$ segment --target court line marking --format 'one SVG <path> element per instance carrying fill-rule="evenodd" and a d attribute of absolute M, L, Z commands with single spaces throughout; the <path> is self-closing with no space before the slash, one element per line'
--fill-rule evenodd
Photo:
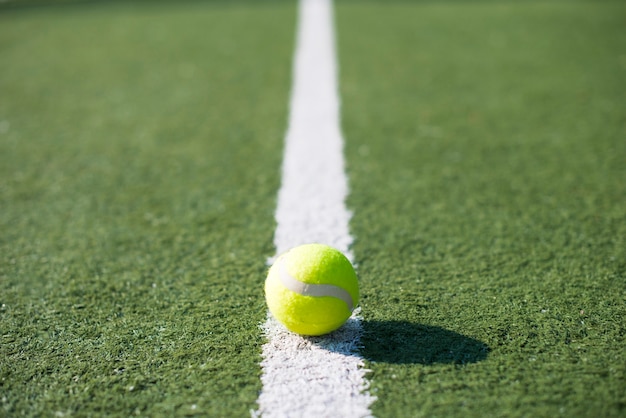
<path fill-rule="evenodd" d="M 282 253 L 297 245 L 315 242 L 327 244 L 339 249 L 352 261 L 350 246 L 353 240 L 349 230 L 350 212 L 344 204 L 348 193 L 348 180 L 344 169 L 343 140 L 340 127 L 339 102 L 332 0 L 299 0 L 297 43 L 294 60 L 290 113 L 282 169 L 282 183 L 278 195 L 276 214 L 277 225 L 274 238 L 277 254 Z M 363 358 L 357 354 L 363 329 L 358 307 L 343 327 L 327 336 L 317 337 L 302 337 L 289 332 L 268 313 L 267 321 L 262 325 L 268 341 L 262 348 L 262 390 L 257 401 L 258 409 L 252 412 L 252 416 L 275 417 L 340 417 L 352 418 L 372 416 L 369 407 L 376 399 L 369 394 Z"/>

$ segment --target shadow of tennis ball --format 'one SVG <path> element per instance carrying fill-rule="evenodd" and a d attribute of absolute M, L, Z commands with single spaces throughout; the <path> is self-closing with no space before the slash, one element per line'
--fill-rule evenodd
<path fill-rule="evenodd" d="M 364 320 L 362 324 L 364 333 L 361 339 L 362 347 L 359 353 L 369 361 L 399 364 L 463 364 L 479 362 L 487 358 L 489 347 L 484 343 L 476 339 L 436 326 L 426 325 L 403 321 Z"/>

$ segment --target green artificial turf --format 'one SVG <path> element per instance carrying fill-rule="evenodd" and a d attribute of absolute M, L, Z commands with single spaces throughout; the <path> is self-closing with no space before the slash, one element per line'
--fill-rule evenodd
<path fill-rule="evenodd" d="M 626 93 L 626 5 L 618 1 L 386 2 L 340 1 L 337 7 L 344 131 L 351 188 L 352 230 L 356 240 L 353 248 L 362 282 L 362 302 L 365 332 L 362 353 L 368 360 L 372 393 L 378 397 L 372 413 L 380 417 L 617 417 L 626 415 Z"/>
<path fill-rule="evenodd" d="M 29 0 L 0 6 L 0 416 L 248 416 L 261 389 L 259 365 L 265 307 L 262 292 L 266 258 L 273 254 L 274 209 L 288 106 L 296 3 L 275 1 L 90 2 L 41 7 Z M 623 416 L 626 412 L 626 122 L 626 58 L 625 6 L 620 1 L 338 1 L 337 10 L 343 124 L 351 189 L 352 233 L 361 286 L 365 333 L 361 354 L 367 358 L 372 393 L 379 398 L 371 410 L 377 417 Z"/>
<path fill-rule="evenodd" d="M 173 2 L 38 8 L 0 12 L 0 416 L 248 416 L 260 390 L 259 367 L 262 334 L 258 326 L 267 315 L 261 287 L 267 257 L 273 254 L 274 209 L 288 101 L 295 15 L 293 3 L 251 5 Z"/>

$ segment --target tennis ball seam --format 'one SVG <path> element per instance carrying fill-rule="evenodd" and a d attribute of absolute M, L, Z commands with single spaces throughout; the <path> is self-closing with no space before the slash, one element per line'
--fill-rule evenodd
<path fill-rule="evenodd" d="M 302 282 L 290 275 L 285 265 L 284 260 L 280 260 L 279 271 L 279 278 L 284 287 L 293 292 L 303 296 L 322 297 L 333 297 L 341 300 L 346 303 L 348 309 L 351 313 L 354 308 L 354 302 L 350 293 L 346 290 L 338 286 L 329 284 L 315 284 Z"/>

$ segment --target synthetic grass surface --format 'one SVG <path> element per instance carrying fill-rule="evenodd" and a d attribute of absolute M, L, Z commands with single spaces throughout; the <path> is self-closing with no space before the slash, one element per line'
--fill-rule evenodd
<path fill-rule="evenodd" d="M 262 291 L 266 257 L 273 254 L 274 209 L 288 102 L 295 13 L 293 4 L 250 5 L 172 4 L 143 4 L 55 7 L 0 13 L 0 357 L 0 416 L 169 416 L 178 415 L 247 416 L 260 391 L 259 366 L 262 335 L 259 326 L 266 314 Z"/>
<path fill-rule="evenodd" d="M 351 186 L 352 231 L 356 238 L 354 250 L 361 280 L 365 334 L 362 353 L 369 361 L 372 391 L 379 398 L 372 411 L 378 417 L 519 417 L 523 416 L 616 417 L 626 414 L 626 95 L 625 3 L 558 1 L 528 2 L 340 2 L 337 7 L 343 105 L 342 113 Z"/>

